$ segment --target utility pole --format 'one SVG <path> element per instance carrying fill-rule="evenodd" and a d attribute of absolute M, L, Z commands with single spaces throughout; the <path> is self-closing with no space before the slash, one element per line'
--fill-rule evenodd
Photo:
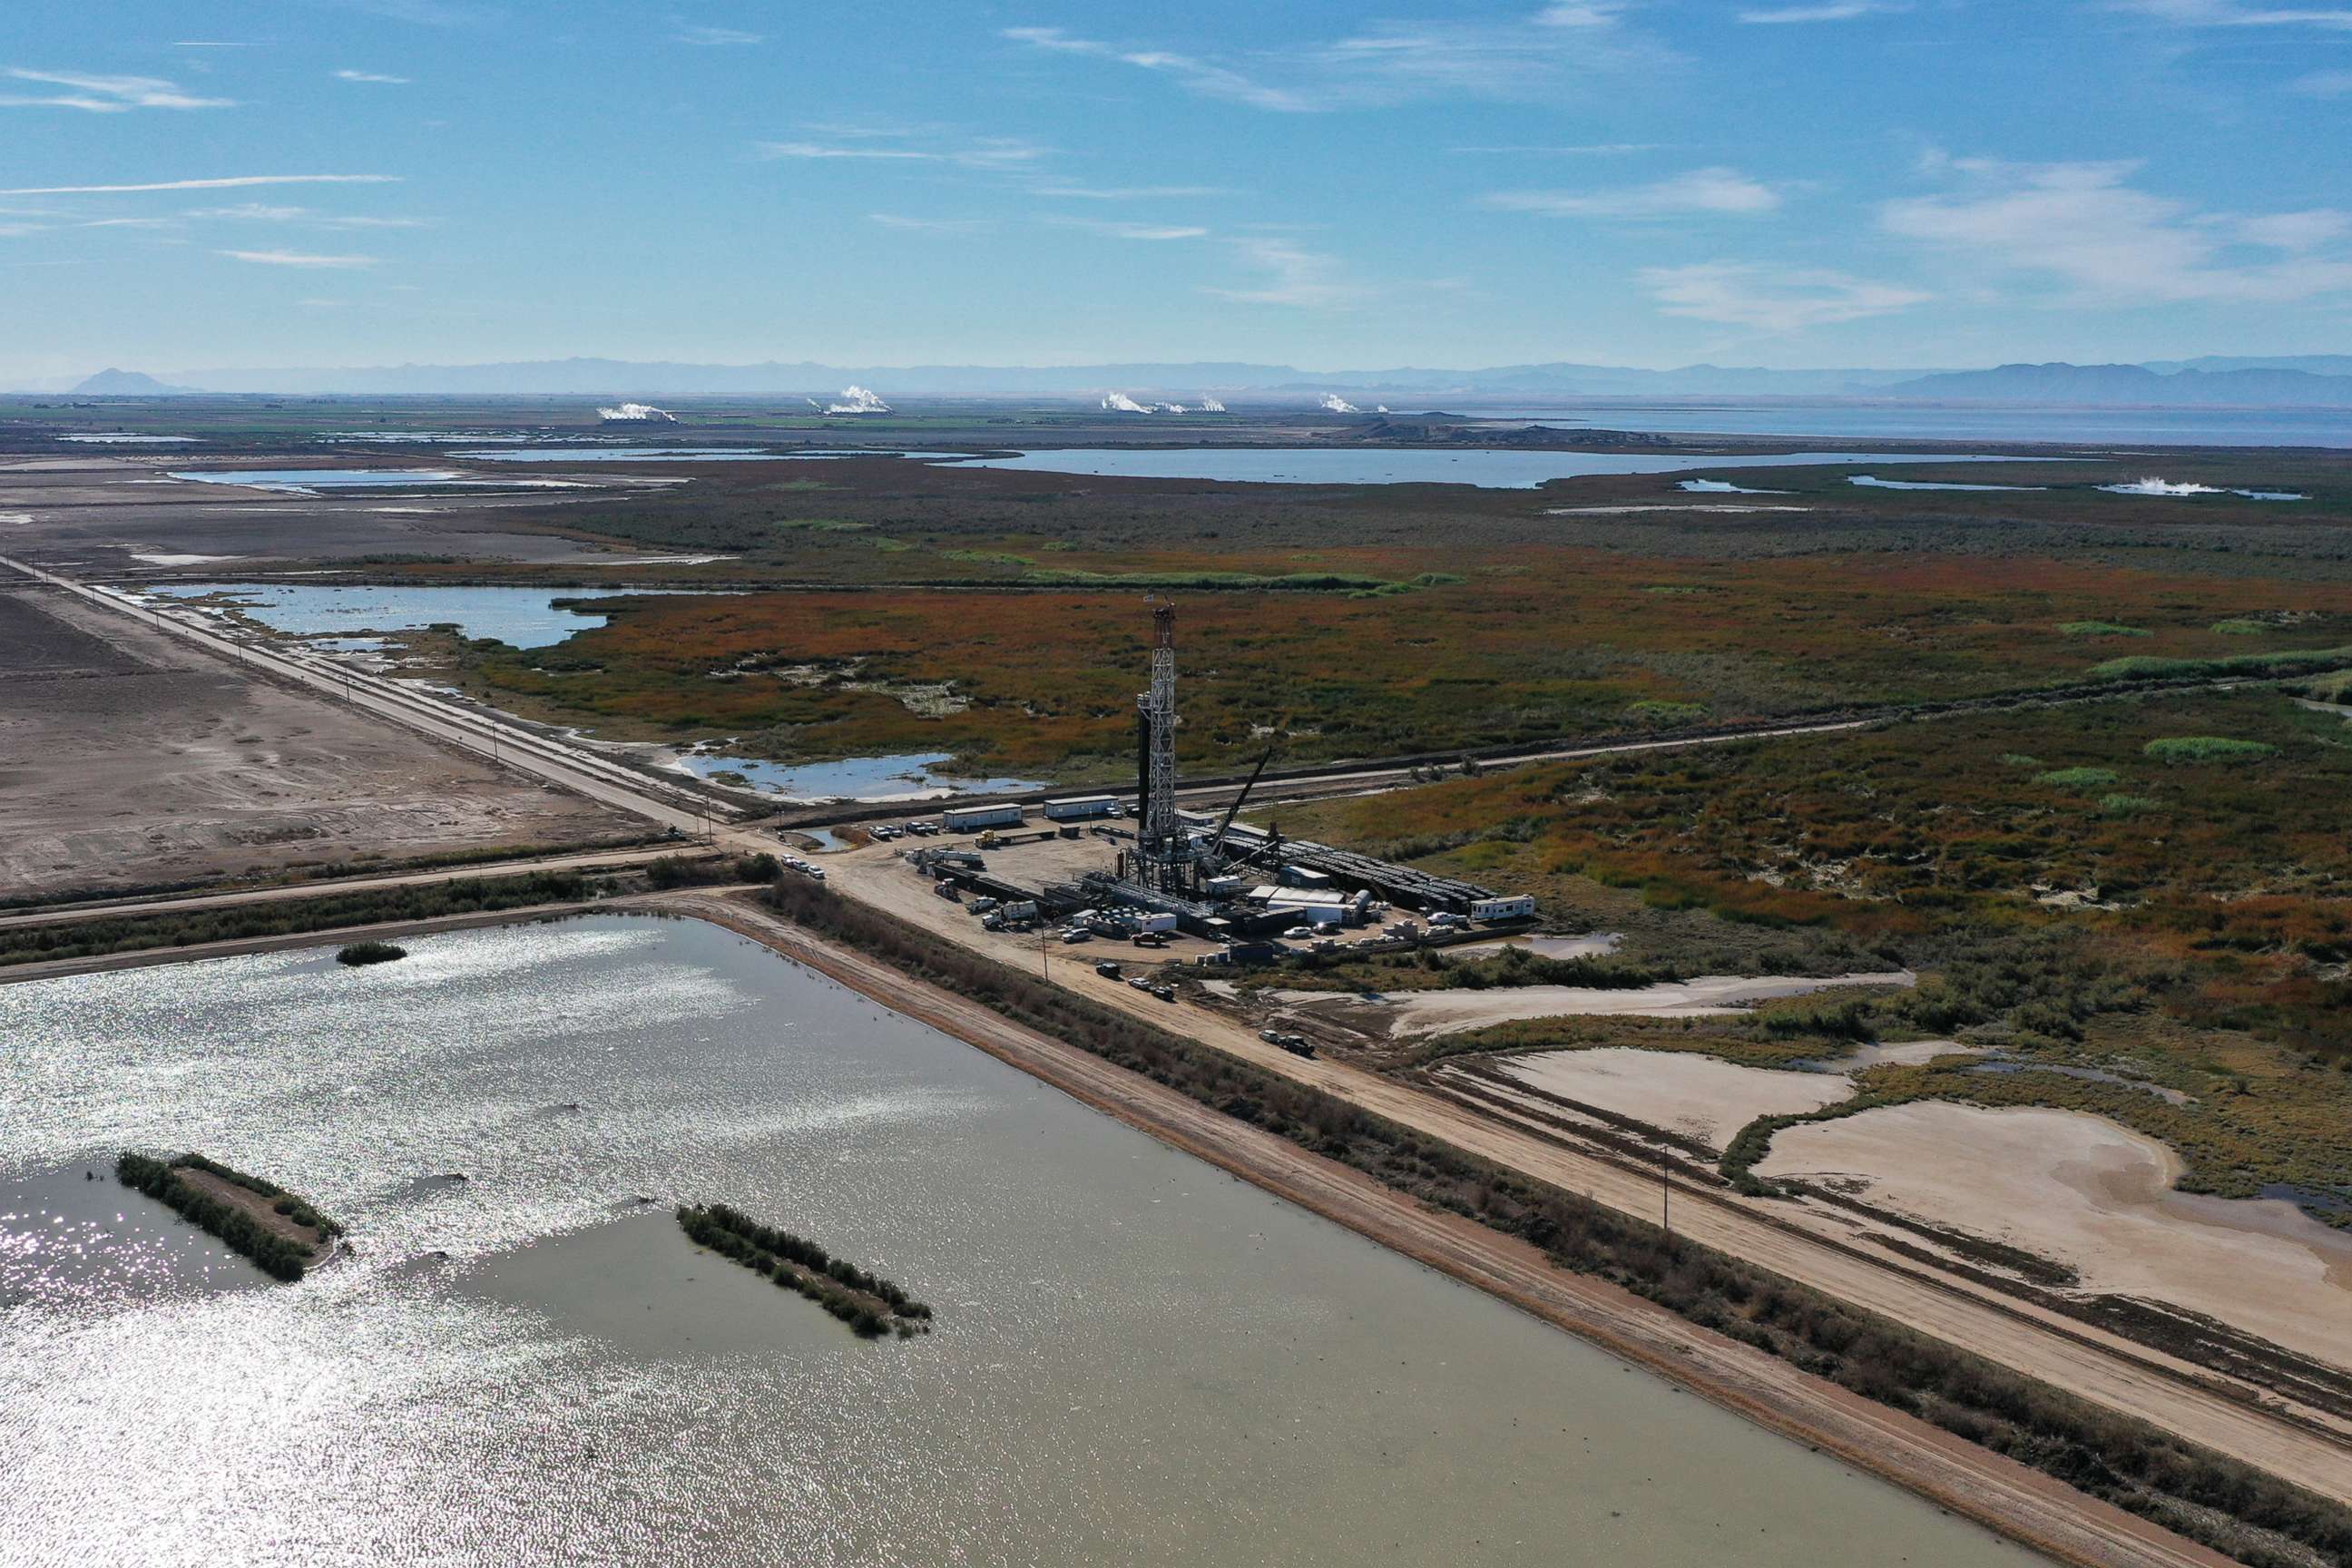
<path fill-rule="evenodd" d="M 1663 1147 L 1660 1151 L 1660 1165 L 1662 1184 L 1662 1227 L 1667 1237 L 1671 1238 L 1671 1155 Z"/>
<path fill-rule="evenodd" d="M 1041 977 L 1050 981 L 1050 951 L 1045 923 L 1041 921 L 1039 924 L 1039 931 L 1041 963 Z"/>

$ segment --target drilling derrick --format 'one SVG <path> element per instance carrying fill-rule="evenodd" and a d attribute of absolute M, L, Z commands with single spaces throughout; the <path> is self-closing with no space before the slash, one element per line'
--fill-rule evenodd
<path fill-rule="evenodd" d="M 1140 751 L 1139 781 L 1140 846 L 1145 860 L 1171 868 L 1181 857 L 1182 837 L 1177 815 L 1175 743 L 1177 719 L 1173 605 L 1163 604 L 1153 606 L 1154 638 L 1149 690 L 1138 695 Z"/>

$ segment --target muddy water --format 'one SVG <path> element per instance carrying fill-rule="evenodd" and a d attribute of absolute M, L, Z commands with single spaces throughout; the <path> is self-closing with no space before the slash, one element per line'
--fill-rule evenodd
<path fill-rule="evenodd" d="M 278 954 L 0 987 L 0 1563 L 1308 1563 L 1382 1562 L 1990 1565 L 2024 1554 L 1095 1114 L 1025 1077 L 709 926 L 604 918 L 420 939 L 402 963 L 344 971 L 324 952 Z M 281 1180 L 350 1222 L 359 1255 L 292 1287 L 258 1286 L 89 1170 L 121 1146 L 194 1147 Z M 679 1197 L 725 1197 L 787 1222 L 912 1287 L 939 1309 L 938 1331 L 913 1342 L 859 1342 L 813 1307 L 687 1246 L 660 1205 Z"/>

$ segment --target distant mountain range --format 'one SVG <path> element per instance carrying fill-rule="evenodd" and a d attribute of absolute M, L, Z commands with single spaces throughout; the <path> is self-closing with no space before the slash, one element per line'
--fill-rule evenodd
<path fill-rule="evenodd" d="M 2074 405 L 2199 406 L 2330 406 L 2352 408 L 2352 374 L 2244 362 L 2208 361 L 2234 368 L 2195 368 L 2196 364 L 2162 371 L 2145 365 L 2011 364 L 1982 371 L 1940 373 L 1894 384 L 1884 395 L 1910 401 L 2020 403 Z M 2352 357 L 2311 355 L 2313 362 L 2352 371 Z"/>
<path fill-rule="evenodd" d="M 110 369 L 75 384 L 26 389 L 86 396 L 159 396 L 204 392 L 299 395 L 553 395 L 591 397 L 798 396 L 828 401 L 850 384 L 872 387 L 887 397 L 1019 396 L 1092 400 L 1111 392 L 1190 402 L 1203 394 L 1261 403 L 1303 401 L 1337 392 L 1361 405 L 1408 398 L 1471 405 L 1582 397 L 1783 397 L 2149 406 L 2352 406 L 2352 354 L 2266 357 L 2215 357 L 2133 364 L 2011 364 L 1987 370 L 1740 368 L 1704 364 L 1659 371 L 1561 362 L 1461 370 L 1408 368 L 1332 373 L 1239 362 L 1111 363 L 1073 367 L 841 366 L 805 362 L 733 365 L 586 358 L 478 364 L 188 371 L 165 381 L 141 372 Z"/>

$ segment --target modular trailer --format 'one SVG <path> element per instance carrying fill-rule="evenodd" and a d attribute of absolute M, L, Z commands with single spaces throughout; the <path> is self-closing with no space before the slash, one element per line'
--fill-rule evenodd
<path fill-rule="evenodd" d="M 1024 808 L 1018 804 L 949 807 L 941 812 L 940 822 L 948 832 L 965 832 L 1003 826 L 1021 826 L 1024 821 Z"/>
<path fill-rule="evenodd" d="M 1068 821 L 1113 816 L 1118 814 L 1118 797 L 1108 795 L 1081 796 L 1045 801 L 1043 810 L 1048 820 Z"/>

